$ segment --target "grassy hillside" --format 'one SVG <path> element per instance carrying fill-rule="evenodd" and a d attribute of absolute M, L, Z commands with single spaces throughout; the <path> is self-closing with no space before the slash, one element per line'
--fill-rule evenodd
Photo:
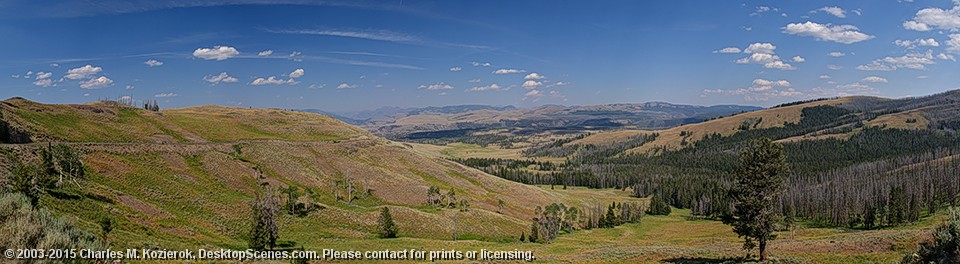
<path fill-rule="evenodd" d="M 528 228 L 535 207 L 555 202 L 575 203 L 585 199 L 555 193 L 497 178 L 443 159 L 419 154 L 410 147 L 375 137 L 360 129 L 322 115 L 290 111 L 204 106 L 153 112 L 113 103 L 98 103 L 79 105 L 47 105 L 20 99 L 11 99 L 0 103 L 2 119 L 10 129 L 26 133 L 33 142 L 66 142 L 83 151 L 88 178 L 81 186 L 68 186 L 41 199 L 41 205 L 80 222 L 82 226 L 95 231 L 95 221 L 102 215 L 118 216 L 116 246 L 138 246 L 145 241 L 165 246 L 215 245 L 239 248 L 244 246 L 248 204 L 261 180 L 276 188 L 299 187 L 319 209 L 302 218 L 289 216 L 283 221 L 284 239 L 299 242 L 338 238 L 372 238 L 378 207 L 392 207 L 402 236 L 435 239 L 452 239 L 454 210 L 425 207 L 427 189 L 432 186 L 455 191 L 458 198 L 469 202 L 472 209 L 459 215 L 461 237 L 493 241 L 509 241 Z M 336 185 L 337 181 L 354 185 L 359 198 L 351 203 L 336 200 L 335 193 L 346 193 L 345 187 Z M 26 157 L 43 143 L 4 145 Z M 499 199 L 506 203 L 502 214 L 497 213 Z"/>
<path fill-rule="evenodd" d="M 152 112 L 112 102 L 101 102 L 78 105 L 56 105 L 42 104 L 18 98 L 14 98 L 0 102 L 0 114 L 10 128 L 28 134 L 31 141 L 104 142 L 226 142 L 241 140 L 271 139 L 295 141 L 329 141 L 360 137 L 370 137 L 369 133 L 326 116 L 316 114 L 268 109 L 251 109 L 214 106 L 205 106 Z"/>

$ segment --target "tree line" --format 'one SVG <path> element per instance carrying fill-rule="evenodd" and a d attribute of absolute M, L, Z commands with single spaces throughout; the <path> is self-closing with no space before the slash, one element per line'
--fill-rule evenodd
<path fill-rule="evenodd" d="M 545 163 L 527 160 L 467 158 L 456 161 L 506 179 L 528 184 L 574 186 L 597 188 L 632 188 L 637 197 L 659 197 L 674 207 L 691 209 L 694 216 L 717 219 L 732 212 L 728 191 L 733 184 L 740 154 L 751 139 L 763 137 L 777 140 L 816 132 L 826 134 L 857 132 L 846 139 L 790 141 L 782 144 L 786 162 L 792 169 L 786 180 L 786 188 L 777 198 L 777 209 L 787 217 L 810 220 L 822 225 L 861 228 L 876 228 L 913 222 L 945 205 L 956 204 L 960 185 L 955 177 L 960 171 L 960 164 L 947 157 L 960 154 L 960 139 L 956 132 L 939 130 L 908 130 L 866 126 L 861 122 L 883 113 L 856 112 L 842 108 L 825 105 L 801 109 L 801 122 L 776 128 L 749 128 L 727 136 L 717 134 L 699 135 L 685 131 L 685 138 L 702 138 L 679 149 L 658 149 L 653 153 L 626 154 L 625 147 L 652 140 L 655 134 L 628 144 L 589 147 L 599 151 L 582 151 L 588 147 L 576 146 L 576 153 L 563 163 Z"/>

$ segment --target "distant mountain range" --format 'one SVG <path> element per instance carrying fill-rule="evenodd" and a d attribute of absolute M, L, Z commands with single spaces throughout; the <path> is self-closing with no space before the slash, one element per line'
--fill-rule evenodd
<path fill-rule="evenodd" d="M 378 135 L 396 139 L 401 139 L 416 133 L 441 131 L 502 129 L 523 130 L 538 132 L 549 130 L 603 130 L 619 128 L 644 129 L 660 129 L 698 122 L 738 113 L 759 110 L 764 108 L 752 106 L 728 105 L 704 106 L 684 105 L 661 102 L 646 102 L 648 103 L 575 106 L 546 105 L 534 108 L 523 109 L 510 106 L 463 105 L 415 108 L 385 107 L 374 110 L 349 113 L 334 113 L 313 109 L 307 109 L 302 111 L 325 114 L 351 124 L 360 126 Z"/>

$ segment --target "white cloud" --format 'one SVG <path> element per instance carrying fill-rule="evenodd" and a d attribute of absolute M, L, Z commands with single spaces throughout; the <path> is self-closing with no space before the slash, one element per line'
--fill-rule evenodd
<path fill-rule="evenodd" d="M 150 60 L 144 62 L 144 64 L 149 66 L 150 67 L 155 67 L 163 65 L 164 63 L 160 61 L 154 59 L 150 59 Z"/>
<path fill-rule="evenodd" d="M 268 56 L 273 54 L 273 51 L 271 50 L 265 50 L 258 53 L 258 56 L 263 57 Z"/>
<path fill-rule="evenodd" d="M 722 49 L 714 51 L 713 53 L 740 53 L 741 51 L 739 48 L 735 47 L 727 47 Z"/>
<path fill-rule="evenodd" d="M 212 48 L 198 48 L 193 52 L 193 56 L 199 58 L 206 60 L 216 60 L 221 61 L 239 55 L 239 52 L 235 48 L 227 46 L 216 46 Z"/>
<path fill-rule="evenodd" d="M 491 63 L 487 62 L 479 62 L 473 61 L 475 62 L 471 62 L 472 65 L 476 67 L 488 67 L 492 66 Z"/>
<path fill-rule="evenodd" d="M 478 83 L 482 80 L 478 79 L 472 79 L 467 81 L 470 83 Z"/>
<path fill-rule="evenodd" d="M 439 83 L 427 85 L 421 85 L 417 88 L 419 89 L 434 90 L 446 90 L 453 89 L 454 87 L 448 84 L 446 84 L 442 82 Z"/>
<path fill-rule="evenodd" d="M 908 49 L 913 49 L 919 46 L 939 47 L 940 43 L 936 41 L 936 40 L 932 38 L 927 39 L 905 40 L 894 40 L 894 44 L 898 46 L 904 47 Z"/>
<path fill-rule="evenodd" d="M 175 97 L 179 96 L 178 94 L 174 93 L 158 93 L 160 94 L 155 94 L 154 97 L 159 98 L 164 98 Z"/>
<path fill-rule="evenodd" d="M 786 80 L 779 80 L 773 81 L 757 78 L 759 79 L 755 79 L 752 83 L 755 85 L 760 86 L 774 86 L 789 87 L 793 85 L 788 81 Z"/>
<path fill-rule="evenodd" d="M 221 72 L 220 74 L 215 76 L 211 75 L 208 75 L 203 78 L 203 80 L 208 82 L 214 85 L 218 84 L 222 82 L 227 83 L 231 83 L 239 81 L 236 77 L 229 76 L 227 72 Z"/>
<path fill-rule="evenodd" d="M 525 80 L 538 80 L 546 78 L 546 77 L 535 72 L 529 74 L 524 77 Z"/>
<path fill-rule="evenodd" d="M 53 81 L 50 79 L 40 79 L 33 82 L 33 85 L 43 87 L 48 87 L 52 85 L 53 85 Z"/>
<path fill-rule="evenodd" d="M 779 56 L 771 54 L 761 53 L 754 53 L 749 56 L 737 60 L 736 63 L 741 64 L 757 63 L 760 64 L 767 63 L 780 60 Z"/>
<path fill-rule="evenodd" d="M 462 68 L 460 67 L 451 67 L 449 70 L 452 72 L 457 72 L 462 70 Z"/>
<path fill-rule="evenodd" d="M 786 70 L 794 70 L 796 68 L 789 64 L 783 62 L 778 55 L 775 54 L 776 46 L 770 43 L 753 43 L 743 50 L 744 53 L 748 53 L 752 55 L 737 60 L 736 63 L 741 64 L 758 64 L 763 65 L 764 68 Z"/>
<path fill-rule="evenodd" d="M 36 78 L 37 80 L 46 79 L 52 77 L 52 72 L 39 72 L 36 74 Z"/>
<path fill-rule="evenodd" d="M 525 70 L 513 69 L 500 69 L 493 71 L 493 74 L 506 74 L 521 73 L 526 72 Z"/>
<path fill-rule="evenodd" d="M 929 31 L 930 29 L 928 25 L 924 23 L 921 23 L 913 21 L 907 21 L 902 24 L 902 25 L 905 29 L 917 31 Z"/>
<path fill-rule="evenodd" d="M 929 39 L 918 39 L 917 41 L 920 46 L 930 46 L 937 47 L 941 45 L 936 41 L 936 40 L 932 38 L 927 38 Z"/>
<path fill-rule="evenodd" d="M 304 74 L 305 73 L 303 69 L 299 68 L 287 75 L 292 79 L 302 77 Z"/>
<path fill-rule="evenodd" d="M 845 12 L 842 8 L 834 6 L 835 7 L 824 7 L 817 10 L 822 11 L 828 13 L 835 16 L 839 18 L 844 18 L 846 17 Z"/>
<path fill-rule="evenodd" d="M 98 76 L 100 77 L 93 78 L 89 80 L 81 82 L 80 87 L 84 89 L 97 89 L 105 87 L 111 85 L 114 81 L 104 76 Z"/>
<path fill-rule="evenodd" d="M 925 75 L 920 75 L 915 77 L 918 79 L 926 79 L 930 77 L 926 75 Z"/>
<path fill-rule="evenodd" d="M 828 56 L 835 57 L 841 57 L 846 56 L 846 54 L 842 52 L 835 52 L 837 51 L 828 53 Z"/>
<path fill-rule="evenodd" d="M 722 89 L 709 89 L 703 90 L 701 97 L 709 94 L 732 95 L 744 96 L 744 99 L 748 101 L 765 101 L 772 98 L 789 97 L 796 97 L 803 94 L 793 88 L 789 88 L 793 85 L 788 80 L 778 80 L 774 81 L 762 79 L 754 79 L 750 87 L 726 90 Z"/>
<path fill-rule="evenodd" d="M 774 69 L 785 70 L 794 70 L 797 68 L 796 67 L 778 60 L 777 61 L 767 62 L 769 63 L 764 63 L 764 68 Z"/>
<path fill-rule="evenodd" d="M 938 59 L 945 60 L 956 61 L 956 58 L 952 55 L 951 54 L 939 53 L 937 56 Z"/>
<path fill-rule="evenodd" d="M 946 45 L 948 46 L 947 51 L 960 54 L 960 34 L 952 34 L 948 36 L 950 37 L 950 39 L 946 41 Z"/>
<path fill-rule="evenodd" d="M 903 27 L 906 29 L 918 31 L 928 31 L 934 29 L 938 29 L 954 31 L 960 30 L 960 1 L 954 1 L 955 5 L 952 9 L 947 10 L 938 8 L 926 8 L 918 11 L 913 19 L 903 23 Z"/>
<path fill-rule="evenodd" d="M 764 13 L 770 12 L 774 12 L 775 13 L 780 12 L 780 9 L 776 7 L 762 6 L 757 6 L 754 12 L 749 15 L 750 16 L 759 16 Z M 785 17 L 785 14 L 781 14 L 784 15 Z"/>
<path fill-rule="evenodd" d="M 504 88 L 496 84 L 489 84 L 491 85 L 483 86 L 477 86 L 470 89 L 467 91 L 499 91 Z"/>
<path fill-rule="evenodd" d="M 68 70 L 68 71 L 64 78 L 73 80 L 82 79 L 86 79 L 93 75 L 100 73 L 103 69 L 100 67 L 96 67 L 88 64 L 84 66 Z"/>
<path fill-rule="evenodd" d="M 878 94 L 878 90 L 865 84 L 857 82 L 858 83 L 843 84 L 825 88 L 823 87 L 812 88 L 807 97 L 813 98 L 834 97 L 869 94 Z"/>
<path fill-rule="evenodd" d="M 257 86 L 264 85 L 282 85 L 287 84 L 291 85 L 299 83 L 294 78 L 288 79 L 286 80 L 277 78 L 274 76 L 270 76 L 267 78 L 257 78 L 249 84 Z"/>
<path fill-rule="evenodd" d="M 125 88 L 125 90 L 131 90 L 135 89 L 135 86 L 133 85 L 126 85 Z"/>
<path fill-rule="evenodd" d="M 926 69 L 926 65 L 936 64 L 932 51 L 928 51 L 925 53 L 912 53 L 898 57 L 886 57 L 872 61 L 871 63 L 860 65 L 856 69 L 863 71 L 891 71 L 903 68 L 918 70 Z"/>
<path fill-rule="evenodd" d="M 800 56 L 796 56 L 791 59 L 794 62 L 800 63 L 805 62 L 805 58 L 804 58 Z"/>
<path fill-rule="evenodd" d="M 743 50 L 743 53 L 755 53 L 770 54 L 774 54 L 774 50 L 776 49 L 776 46 L 770 43 L 751 43 L 747 48 Z"/>
<path fill-rule="evenodd" d="M 821 75 L 817 77 L 820 79 L 829 79 L 833 78 L 829 75 Z"/>
<path fill-rule="evenodd" d="M 834 70 L 840 70 L 844 69 L 844 67 L 839 65 L 830 64 L 826 66 L 827 69 Z"/>
<path fill-rule="evenodd" d="M 532 89 L 537 87 L 542 86 L 542 82 L 531 80 L 526 80 L 522 85 L 522 87 L 528 89 Z"/>
<path fill-rule="evenodd" d="M 531 90 L 523 95 L 525 96 L 523 97 L 538 97 L 543 96 L 543 93 L 541 91 L 537 90 Z"/>
<path fill-rule="evenodd" d="M 809 21 L 802 23 L 793 23 L 789 24 L 784 28 L 783 33 L 800 36 L 809 36 L 821 41 L 831 41 L 846 44 L 850 44 L 871 39 L 875 37 L 861 32 L 856 26 L 850 25 L 843 25 L 821 24 Z"/>
<path fill-rule="evenodd" d="M 342 83 L 337 86 L 337 89 L 350 89 L 359 87 L 357 85 L 353 85 L 346 83 Z"/>
<path fill-rule="evenodd" d="M 336 29 L 332 30 L 266 30 L 271 33 L 294 34 L 319 35 L 365 39 L 371 40 L 395 42 L 407 43 L 412 42 L 417 42 L 420 40 L 413 36 L 386 30 L 362 30 L 340 29 Z"/>
<path fill-rule="evenodd" d="M 860 80 L 864 82 L 877 83 L 888 83 L 888 80 L 885 78 L 877 76 L 869 76 L 862 79 Z"/>

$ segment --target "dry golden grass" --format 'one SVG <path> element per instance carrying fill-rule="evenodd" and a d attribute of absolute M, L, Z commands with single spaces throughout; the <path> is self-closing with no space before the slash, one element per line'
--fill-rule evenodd
<path fill-rule="evenodd" d="M 911 111 L 888 114 L 879 116 L 865 123 L 868 126 L 884 126 L 888 128 L 907 129 L 918 130 L 927 128 L 929 124 L 929 120 L 924 117 L 921 110 L 913 110 Z M 909 123 L 908 120 L 914 121 Z"/>

